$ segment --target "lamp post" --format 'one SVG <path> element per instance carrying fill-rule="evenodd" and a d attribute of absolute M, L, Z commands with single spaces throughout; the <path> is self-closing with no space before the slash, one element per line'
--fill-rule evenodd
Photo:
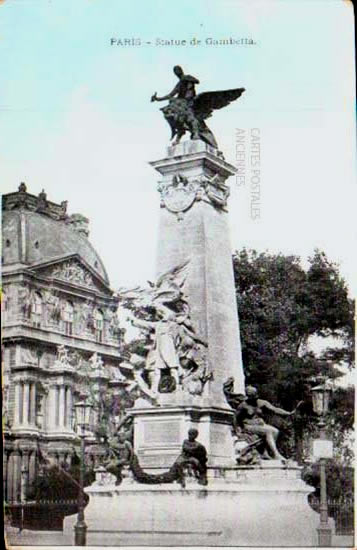
<path fill-rule="evenodd" d="M 23 464 L 21 468 L 21 491 L 20 495 L 21 509 L 21 522 L 20 531 L 22 531 L 24 527 L 25 505 L 27 497 L 28 477 L 29 472 L 28 471 L 28 466 L 27 464 Z"/>
<path fill-rule="evenodd" d="M 81 442 L 80 453 L 80 473 L 79 482 L 78 505 L 78 511 L 77 522 L 74 527 L 75 533 L 75 546 L 86 546 L 86 538 L 87 526 L 84 517 L 84 491 L 83 493 L 85 466 L 84 458 L 85 446 L 85 439 L 86 431 L 90 426 L 92 409 L 92 405 L 88 402 L 84 400 L 77 403 L 75 405 L 76 422 L 79 429 L 79 434 Z"/>
<path fill-rule="evenodd" d="M 314 441 L 314 456 L 320 457 L 320 523 L 318 529 L 318 545 L 324 547 L 329 547 L 332 543 L 332 533 L 328 523 L 328 510 L 327 497 L 326 474 L 326 459 L 332 457 L 332 442 L 326 439 L 325 424 L 325 416 L 328 410 L 330 395 L 333 390 L 325 378 L 322 383 L 311 390 L 312 392 L 313 407 L 314 411 L 319 417 L 318 428 L 319 426 L 319 439 Z"/>

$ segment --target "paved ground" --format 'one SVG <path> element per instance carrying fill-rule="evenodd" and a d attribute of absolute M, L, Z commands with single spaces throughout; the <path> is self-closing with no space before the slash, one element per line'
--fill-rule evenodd
<path fill-rule="evenodd" d="M 7 547 L 18 546 L 44 547 L 49 546 L 74 546 L 74 536 L 65 535 L 60 531 L 37 531 L 23 530 L 21 533 L 17 528 L 7 527 L 5 531 L 7 540 Z M 353 547 L 353 537 L 333 536 L 332 547 L 337 547 L 348 548 Z M 122 546 L 130 545 L 130 538 L 122 536 Z"/>
<path fill-rule="evenodd" d="M 60 531 L 36 531 L 24 530 L 21 532 L 16 528 L 7 528 L 5 531 L 8 544 L 7 545 L 8 547 L 17 546 L 73 546 L 74 542 L 74 537 L 66 536 Z"/>
<path fill-rule="evenodd" d="M 343 547 L 347 548 L 355 546 L 354 545 L 354 537 L 352 536 L 333 536 L 332 539 L 332 546 L 337 547 Z"/>

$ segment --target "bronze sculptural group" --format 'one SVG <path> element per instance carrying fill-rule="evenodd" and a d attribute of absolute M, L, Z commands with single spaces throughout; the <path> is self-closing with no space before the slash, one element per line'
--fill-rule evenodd
<path fill-rule="evenodd" d="M 137 288 L 131 291 L 119 292 L 118 296 L 124 307 L 128 308 L 128 318 L 135 327 L 139 328 L 146 339 L 145 347 L 146 351 L 145 357 L 134 353 L 129 354 L 128 361 L 133 367 L 134 380 L 129 390 L 136 388 L 148 399 L 157 406 L 159 394 L 180 391 L 186 392 L 192 395 L 202 395 L 205 383 L 213 377 L 207 366 L 206 355 L 207 343 L 197 334 L 190 317 L 190 308 L 182 289 L 184 283 L 189 260 L 164 273 L 155 283 L 150 283 L 150 289 L 143 289 Z"/>
<path fill-rule="evenodd" d="M 175 66 L 173 70 L 179 81 L 170 93 L 159 98 L 155 92 L 151 97 L 151 101 L 160 101 L 169 100 L 169 104 L 161 109 L 172 131 L 171 139 L 175 138 L 174 145 L 178 144 L 182 136 L 188 131 L 191 133 L 191 139 L 196 140 L 200 139 L 216 149 L 219 147 L 213 134 L 204 121 L 210 117 L 213 111 L 224 107 L 241 96 L 245 89 L 241 88 L 226 90 L 200 93 L 196 95 L 195 87 L 200 81 L 191 75 L 186 75 L 180 66 Z"/>
<path fill-rule="evenodd" d="M 266 423 L 264 419 L 264 412 L 268 411 L 281 416 L 290 416 L 294 415 L 301 402 L 297 406 L 293 411 L 289 412 L 281 408 L 276 407 L 266 400 L 259 398 L 257 389 L 252 386 L 247 386 L 245 390 L 246 395 L 234 393 L 233 389 L 234 385 L 234 378 L 230 377 L 223 385 L 223 391 L 227 401 L 234 411 L 233 421 L 232 434 L 236 439 L 236 444 L 240 443 L 237 453 L 237 460 L 238 464 L 257 464 L 263 459 L 275 459 L 283 461 L 286 460 L 277 449 L 277 442 L 279 431 L 277 428 Z"/>

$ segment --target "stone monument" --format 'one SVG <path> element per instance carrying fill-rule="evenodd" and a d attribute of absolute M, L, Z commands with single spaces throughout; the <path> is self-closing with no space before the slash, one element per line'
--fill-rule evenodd
<path fill-rule="evenodd" d="M 183 386 L 174 392 L 160 395 L 160 407 L 135 407 L 135 449 L 143 465 L 147 467 L 169 467 L 180 449 L 181 443 L 189 425 L 195 425 L 199 430 L 201 439 L 208 451 L 209 465 L 219 466 L 230 465 L 232 456 L 231 412 L 225 401 L 222 389 L 223 382 L 230 376 L 235 376 L 237 391 L 244 392 L 244 380 L 229 234 L 227 203 L 229 189 L 226 179 L 235 172 L 234 167 L 227 163 L 217 151 L 201 140 L 191 140 L 168 148 L 167 157 L 151 163 L 161 176 L 159 187 L 161 205 L 157 265 L 158 277 L 180 265 L 187 263 L 182 293 L 188 306 L 191 326 L 200 339 L 207 343 L 204 360 L 209 378 L 200 390 L 198 386 L 193 392 Z"/>
<path fill-rule="evenodd" d="M 216 466 L 230 465 L 232 455 L 231 412 L 224 399 L 222 385 L 227 376 L 235 376 L 236 390 L 244 392 L 244 380 L 229 234 L 227 202 L 229 195 L 228 178 L 236 172 L 235 168 L 224 160 L 223 154 L 218 150 L 216 139 L 203 121 L 216 109 L 224 107 L 243 93 L 245 88 L 216 92 L 207 92 L 196 96 L 195 89 L 198 79 L 185 74 L 180 66 L 175 66 L 174 71 L 179 81 L 171 93 L 161 98 L 154 94 L 151 101 L 170 100 L 169 105 L 161 109 L 172 130 L 174 144 L 168 147 L 166 157 L 150 163 L 160 175 L 158 187 L 161 207 L 157 259 L 157 277 L 173 272 L 177 266 L 186 265 L 182 290 L 191 328 L 207 346 L 202 360 L 205 365 L 205 379 L 200 381 L 198 373 L 186 385 L 188 366 L 182 376 L 182 385 L 178 384 L 175 392 L 160 396 L 160 408 L 135 407 L 135 449 L 144 467 L 169 467 L 177 454 L 189 425 L 193 425 L 199 429 L 201 439 L 208 451 L 208 464 Z M 192 139 L 180 144 L 180 139 L 187 129 Z"/>
<path fill-rule="evenodd" d="M 276 432 L 254 413 L 263 405 L 286 415 L 292 414 L 253 397 L 245 397 L 245 389 L 228 222 L 229 177 L 235 173 L 235 168 L 226 161 L 205 121 L 214 111 L 227 105 L 243 93 L 245 88 L 196 94 L 197 79 L 176 66 L 174 71 L 179 81 L 170 94 L 162 97 L 152 95 L 152 101 L 170 100 L 162 111 L 171 128 L 174 141 L 163 158 L 150 163 L 159 174 L 160 214 L 157 261 L 157 280 L 147 289 L 138 288 L 119 297 L 132 312 L 131 320 L 146 336 L 146 357 L 133 355 L 128 359 L 133 368 L 135 387 L 140 395 L 130 412 L 133 422 L 133 455 L 145 472 L 142 484 L 135 481 L 135 466 L 129 474 L 121 468 L 122 481 L 118 486 L 101 477 L 86 491 L 91 498 L 86 512 L 88 527 L 88 544 L 113 545 L 168 545 L 309 546 L 314 544 L 318 517 L 308 506 L 307 495 L 312 489 L 300 480 L 300 467 L 281 459 L 275 445 Z M 205 449 L 205 482 L 200 484 L 194 479 L 184 484 L 166 483 L 174 476 L 175 465 L 188 431 L 194 439 L 198 434 L 198 449 Z M 252 445 L 248 439 L 244 443 L 246 462 L 237 460 L 237 431 L 234 424 L 237 417 L 248 432 L 263 434 L 273 452 L 270 457 L 268 444 L 266 460 L 256 460 L 260 442 L 253 441 L 254 453 L 250 452 Z M 180 139 L 187 130 L 191 139 L 181 143 Z M 255 417 L 255 426 L 248 426 L 250 415 Z M 70 517 L 66 523 L 66 530 L 74 523 Z"/>

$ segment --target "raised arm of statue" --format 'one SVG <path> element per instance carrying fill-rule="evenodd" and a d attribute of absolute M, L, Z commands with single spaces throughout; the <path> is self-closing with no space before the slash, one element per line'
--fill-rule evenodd
<path fill-rule="evenodd" d="M 287 411 L 281 408 L 273 406 L 269 401 L 263 400 L 259 400 L 259 406 L 268 410 L 276 414 L 283 416 L 290 416 L 294 414 L 296 409 L 290 412 Z"/>
<path fill-rule="evenodd" d="M 156 92 L 153 94 L 151 98 L 151 102 L 156 101 L 162 101 L 171 99 L 177 95 L 179 91 L 180 87 L 180 83 L 178 83 L 169 94 L 166 95 L 161 97 L 158 97 Z"/>
<path fill-rule="evenodd" d="M 146 321 L 142 319 L 138 319 L 134 317 L 130 317 L 130 320 L 133 325 L 139 328 L 150 329 L 155 329 L 156 325 L 156 322 L 148 321 Z"/>

